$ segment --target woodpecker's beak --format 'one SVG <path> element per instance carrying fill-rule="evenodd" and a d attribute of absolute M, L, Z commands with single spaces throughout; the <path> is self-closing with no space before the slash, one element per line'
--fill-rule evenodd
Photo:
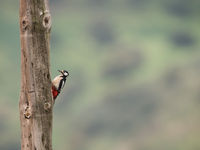
<path fill-rule="evenodd" d="M 58 70 L 59 72 L 63 74 L 64 73 L 60 70 Z"/>

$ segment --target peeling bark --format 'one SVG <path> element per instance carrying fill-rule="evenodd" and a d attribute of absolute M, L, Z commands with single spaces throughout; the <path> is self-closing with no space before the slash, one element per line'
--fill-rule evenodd
<path fill-rule="evenodd" d="M 52 150 L 52 116 L 53 104 L 51 90 L 51 79 L 49 69 L 49 38 L 51 26 L 51 16 L 49 12 L 48 0 L 20 0 L 20 29 L 21 51 L 21 89 L 19 106 L 20 112 L 21 134 L 21 150 Z"/>

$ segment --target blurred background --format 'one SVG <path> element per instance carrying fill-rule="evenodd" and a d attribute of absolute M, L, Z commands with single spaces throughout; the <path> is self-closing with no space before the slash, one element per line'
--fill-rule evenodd
<path fill-rule="evenodd" d="M 65 69 L 69 71 L 70 76 L 64 90 L 57 99 L 54 109 L 53 130 L 53 147 L 57 150 L 200 150 L 200 144 L 200 92 L 200 17 L 200 0 L 194 0 L 73 0 L 50 0 L 50 4 L 52 19 L 51 46 L 51 79 L 58 74 L 57 69 Z M 5 0 L 0 2 L 0 94 L 0 150 L 20 150 L 20 128 L 18 107 L 20 88 L 20 50 L 19 27 L 19 1 Z"/>

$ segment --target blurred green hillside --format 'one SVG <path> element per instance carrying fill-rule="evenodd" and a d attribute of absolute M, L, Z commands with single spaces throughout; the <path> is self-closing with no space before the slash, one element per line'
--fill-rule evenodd
<path fill-rule="evenodd" d="M 200 96 L 199 92 L 200 86 L 200 21 L 199 17 L 200 11 L 200 1 L 196 0 L 81 0 L 50 0 L 52 20 L 51 45 L 51 79 L 58 74 L 57 69 L 67 69 L 70 74 L 67 85 L 57 100 L 54 109 L 53 134 L 53 147 L 57 150 L 179 150 L 200 150 L 200 110 Z M 18 5 L 18 1 L 7 0 L 0 2 L 0 84 L 0 150 L 20 150 L 20 134 L 18 106 L 20 87 L 20 51 Z"/>

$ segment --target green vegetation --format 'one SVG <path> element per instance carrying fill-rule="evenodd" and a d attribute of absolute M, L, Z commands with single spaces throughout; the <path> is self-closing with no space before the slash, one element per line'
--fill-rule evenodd
<path fill-rule="evenodd" d="M 53 22 L 51 36 L 51 64 L 52 78 L 57 75 L 57 69 L 67 69 L 70 74 L 67 85 L 62 94 L 58 97 L 54 110 L 53 145 L 54 149 L 61 150 L 156 150 L 193 150 L 200 149 L 199 109 L 200 101 L 199 89 L 200 85 L 199 73 L 200 55 L 200 32 L 199 28 L 200 24 L 199 13 L 200 1 L 194 0 L 115 0 L 88 0 L 84 1 L 78 0 L 50 0 L 52 18 Z M 0 88 L 1 92 L 0 99 L 0 150 L 19 150 L 20 141 L 19 118 L 18 105 L 20 89 L 20 51 L 18 11 L 18 1 L 7 0 L 0 2 L 0 61 L 1 83 Z"/>

